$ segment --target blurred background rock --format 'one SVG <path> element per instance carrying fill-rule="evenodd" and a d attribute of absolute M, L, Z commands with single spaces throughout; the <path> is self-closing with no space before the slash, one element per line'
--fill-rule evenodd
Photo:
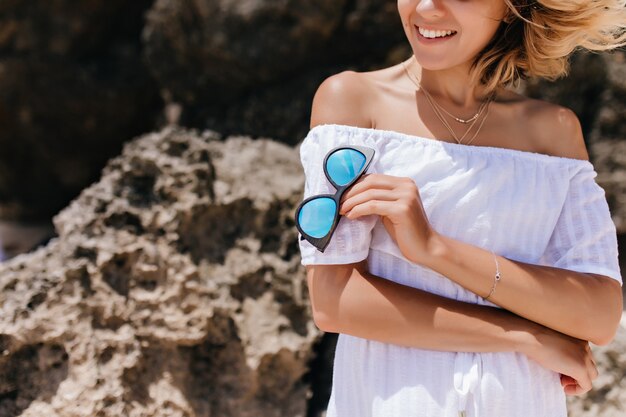
<path fill-rule="evenodd" d="M 308 131 L 311 101 L 318 84 L 327 76 L 347 69 L 365 71 L 393 65 L 411 54 L 393 1 L 365 0 L 82 0 L 6 0 L 0 3 L 0 249 L 0 365 L 0 417 L 19 415 L 82 416 L 322 416 L 328 398 L 335 336 L 320 333 L 312 324 L 291 214 L 302 194 L 303 179 L 296 146 Z M 623 248 L 626 228 L 626 54 L 623 50 L 602 54 L 576 53 L 569 77 L 553 82 L 532 80 L 520 86 L 521 92 L 571 107 L 579 115 L 600 185 L 605 189 Z M 603 375 L 592 392 L 581 398 L 568 398 L 571 417 L 626 415 L 626 342 L 623 328 L 613 345 L 596 349 Z"/>

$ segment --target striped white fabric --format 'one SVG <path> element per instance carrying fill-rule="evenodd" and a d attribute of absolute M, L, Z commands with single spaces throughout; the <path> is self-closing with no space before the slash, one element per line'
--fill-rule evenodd
<path fill-rule="evenodd" d="M 595 181 L 597 174 L 593 168 L 588 165 L 575 173 L 569 184 L 569 190 L 559 218 L 547 247 L 544 255 L 546 264 L 560 268 L 583 272 L 591 272 L 610 276 L 622 282 L 618 260 L 618 248 L 616 234 L 616 228 L 611 218 L 605 192 Z"/>
<path fill-rule="evenodd" d="M 464 145 L 390 131 L 332 124 L 312 128 L 300 145 L 300 155 L 306 178 L 304 196 L 335 192 L 321 170 L 326 152 L 336 146 L 350 144 L 372 147 L 377 151 L 368 171 L 412 178 L 418 186 L 426 214 L 434 228 L 444 235 L 485 248 L 510 259 L 608 276 L 622 283 L 618 254 L 616 231 L 603 190 L 595 181 L 597 173 L 589 161 L 552 156 L 531 152 L 473 145 Z M 461 415 L 487 417 L 567 416 L 565 398 L 558 374 L 542 367 L 522 354 L 511 352 L 478 353 L 433 351 L 399 346 L 340 334 L 335 354 L 332 391 L 327 417 L 442 417 Z M 342 217 L 330 243 L 323 254 L 306 241 L 299 241 L 303 265 L 353 263 L 367 258 L 371 273 L 399 283 L 465 302 L 498 307 L 438 273 L 407 261 L 376 215 L 352 220 Z"/>

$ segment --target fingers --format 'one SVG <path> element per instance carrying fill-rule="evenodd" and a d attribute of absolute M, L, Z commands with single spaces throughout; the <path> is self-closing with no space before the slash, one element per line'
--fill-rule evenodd
<path fill-rule="evenodd" d="M 589 353 L 589 357 L 591 360 L 593 364 L 596 368 L 597 371 L 597 365 L 594 358 L 592 349 L 591 348 L 589 343 L 587 341 L 586 348 L 587 352 Z"/>
<path fill-rule="evenodd" d="M 368 174 L 357 181 L 342 197 L 340 204 L 340 214 L 344 214 L 349 218 L 354 218 L 369 214 L 377 214 L 383 216 L 391 216 L 405 214 L 411 212 L 411 207 L 415 206 L 416 202 L 421 205 L 419 194 L 416 184 L 411 178 L 405 177 L 398 177 L 380 174 Z M 381 204 L 385 202 L 394 202 L 393 206 L 386 204 Z M 360 208 L 355 211 L 356 207 Z"/>
<path fill-rule="evenodd" d="M 561 384 L 563 385 L 565 393 L 571 395 L 579 395 L 588 392 L 592 387 L 591 379 L 589 375 L 589 371 L 586 366 L 579 374 L 572 377 L 568 376 L 564 376 L 561 380 Z"/>
<path fill-rule="evenodd" d="M 567 395 L 579 395 L 584 393 L 588 391 L 581 387 L 575 379 L 567 375 L 561 375 L 560 377 L 562 386 L 564 391 Z"/>
<path fill-rule="evenodd" d="M 577 380 L 578 385 L 586 392 L 590 390 L 592 388 L 592 384 L 588 369 L 586 366 L 584 375 L 583 375 L 578 379 Z"/>
<path fill-rule="evenodd" d="M 411 209 L 409 205 L 403 202 L 394 200 L 395 201 L 377 200 L 369 200 L 361 204 L 354 206 L 350 211 L 346 213 L 346 218 L 353 219 L 362 216 L 374 214 L 381 216 L 388 217 L 392 222 L 396 223 L 404 213 L 408 213 Z"/>
<path fill-rule="evenodd" d="M 348 199 L 341 199 L 345 201 L 340 205 L 340 214 L 344 214 L 350 211 L 353 207 L 363 203 L 369 200 L 394 201 L 398 198 L 394 194 L 385 189 L 368 189 L 356 195 L 355 195 Z"/>
<path fill-rule="evenodd" d="M 591 386 L 592 381 L 596 379 L 599 373 L 595 362 L 593 357 L 593 353 L 589 343 L 585 341 L 584 344 L 584 359 L 586 367 L 588 379 Z"/>
<path fill-rule="evenodd" d="M 563 388 L 566 395 L 578 395 L 583 392 L 583 390 L 574 378 L 566 375 L 561 375 L 561 384 Z"/>
<path fill-rule="evenodd" d="M 570 395 L 579 395 L 583 394 L 588 391 L 583 389 L 580 385 L 576 384 L 572 384 L 574 385 L 568 385 L 564 387 L 564 390 L 565 394 Z"/>
<path fill-rule="evenodd" d="M 563 387 L 566 394 L 571 395 L 580 395 L 592 390 L 592 381 L 598 377 L 599 373 L 593 357 L 593 355 L 588 343 L 586 342 L 582 352 L 583 356 L 582 359 L 585 365 L 579 374 L 573 377 L 565 375 L 561 375 L 561 384 Z"/>
<path fill-rule="evenodd" d="M 565 387 L 568 385 L 576 385 L 576 380 L 570 376 L 561 374 L 561 384 L 564 388 Z"/>
<path fill-rule="evenodd" d="M 342 197 L 342 202 L 368 189 L 374 188 L 390 190 L 398 188 L 399 186 L 410 185 L 415 187 L 415 183 L 409 177 L 399 177 L 382 174 L 364 174 L 359 180 L 348 189 Z"/>
<path fill-rule="evenodd" d="M 576 379 L 566 375 L 561 375 L 561 384 L 563 387 L 565 394 L 570 395 L 580 395 L 586 393 L 591 389 L 585 387 L 584 384 L 579 383 Z"/>
<path fill-rule="evenodd" d="M 598 377 L 599 373 L 597 367 L 597 366 L 593 358 L 593 354 L 590 350 L 587 352 L 586 361 L 588 373 L 588 374 L 590 381 L 594 380 Z"/>

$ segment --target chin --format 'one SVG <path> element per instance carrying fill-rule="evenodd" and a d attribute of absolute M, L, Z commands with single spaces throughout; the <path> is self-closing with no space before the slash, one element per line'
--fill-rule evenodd
<path fill-rule="evenodd" d="M 430 63 L 424 63 L 420 61 L 418 61 L 419 66 L 423 69 L 425 70 L 432 71 L 444 70 L 453 67 L 453 65 L 448 65 L 440 63 L 442 62 L 429 64 Z"/>
<path fill-rule="evenodd" d="M 420 67 L 425 70 L 434 71 L 447 69 L 453 67 L 458 65 L 453 63 L 448 62 L 444 59 L 432 58 L 428 58 L 426 59 L 417 55 L 416 56 L 416 60 Z"/>
<path fill-rule="evenodd" d="M 424 54 L 419 54 L 414 51 L 414 55 L 419 66 L 424 69 L 431 71 L 443 70 L 466 65 L 469 65 L 469 61 L 450 60 L 450 54 L 440 55 L 442 56 L 436 56 Z"/>

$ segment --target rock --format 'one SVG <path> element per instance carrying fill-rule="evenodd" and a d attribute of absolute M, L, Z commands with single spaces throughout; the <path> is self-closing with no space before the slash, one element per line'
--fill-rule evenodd
<path fill-rule="evenodd" d="M 89 0 L 78 2 L 63 0 L 53 2 L 14 0 L 0 4 L 0 176 L 0 217 L 5 220 L 28 222 L 48 221 L 85 187 L 96 180 L 107 159 L 119 154 L 123 142 L 140 133 L 152 130 L 162 106 L 157 87 L 140 58 L 140 32 L 142 25 L 142 14 L 151 2 L 147 0 L 128 2 L 121 0 Z"/>
<path fill-rule="evenodd" d="M 165 101 L 179 104 L 182 109 L 179 124 L 216 130 L 226 134 L 235 133 L 270 137 L 292 145 L 296 144 L 307 126 L 312 97 L 321 80 L 335 72 L 357 65 L 363 67 L 380 65 L 404 38 L 395 3 L 372 0 L 302 0 L 269 2 L 260 0 L 185 1 L 157 0 L 148 14 L 143 36 L 145 58 L 161 87 Z"/>
<path fill-rule="evenodd" d="M 272 141 L 237 137 L 222 139 L 213 132 L 198 133 L 176 128 L 170 128 L 135 139 L 124 147 L 123 154 L 109 161 L 99 181 L 83 191 L 78 198 L 54 218 L 57 235 L 47 246 L 16 257 L 0 266 L 0 416 L 210 416 L 305 416 L 310 387 L 304 378 L 319 332 L 311 320 L 303 270 L 297 250 L 297 233 L 293 223 L 293 209 L 302 196 L 303 178 L 297 153 L 291 148 Z"/>

